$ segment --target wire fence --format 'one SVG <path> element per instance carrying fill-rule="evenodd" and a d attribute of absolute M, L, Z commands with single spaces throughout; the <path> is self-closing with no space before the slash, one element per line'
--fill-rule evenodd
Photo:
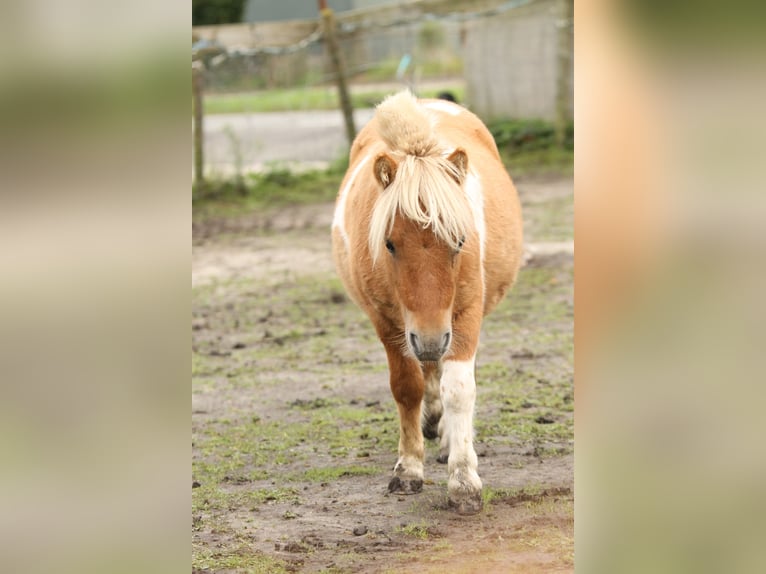
<path fill-rule="evenodd" d="M 537 118 L 554 122 L 572 117 L 572 0 L 482 0 L 462 3 L 456 0 L 417 0 L 336 14 L 338 40 L 354 108 L 371 108 L 385 95 L 406 86 L 418 94 L 431 97 L 446 90 L 486 120 L 501 118 Z M 205 64 L 206 114 L 283 110 L 330 109 L 340 107 L 335 85 L 336 73 L 332 67 L 319 17 L 315 20 L 259 23 L 193 28 L 193 58 Z M 254 156 L 255 151 L 241 149 L 248 144 L 241 138 L 235 155 Z M 231 127 L 229 134 L 217 133 L 218 147 L 239 128 Z M 316 145 L 325 148 L 330 144 L 317 141 Z M 338 153 L 338 145 L 332 145 L 334 155 Z M 216 121 L 208 123 L 215 130 Z"/>
<path fill-rule="evenodd" d="M 450 78 L 462 81 L 468 44 L 481 44 L 487 41 L 483 33 L 488 24 L 499 21 L 509 22 L 515 19 L 528 20 L 531 12 L 546 18 L 549 28 L 571 27 L 571 22 L 563 22 L 555 1 L 519 0 L 493 2 L 456 2 L 452 0 L 422 0 L 380 8 L 337 13 L 338 35 L 348 74 L 353 83 L 374 83 L 397 82 L 415 85 L 421 80 Z M 327 58 L 320 21 L 269 22 L 193 28 L 194 54 L 205 63 L 207 91 L 221 93 L 265 89 L 320 86 L 333 81 L 334 75 Z M 538 40 L 525 47 L 516 47 L 516 54 L 491 54 L 490 64 L 501 67 L 510 55 L 534 65 L 541 47 Z M 542 41 L 556 42 L 552 36 Z"/>

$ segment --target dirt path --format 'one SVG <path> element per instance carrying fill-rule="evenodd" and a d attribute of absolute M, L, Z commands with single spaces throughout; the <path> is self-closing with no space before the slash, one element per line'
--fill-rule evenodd
<path fill-rule="evenodd" d="M 511 296 L 485 321 L 478 361 L 476 423 L 479 470 L 485 485 L 485 511 L 474 517 L 459 517 L 446 508 L 446 468 L 435 461 L 436 445 L 428 444 L 424 492 L 415 496 L 387 495 L 388 474 L 396 459 L 398 424 L 388 385 L 384 352 L 365 317 L 346 297 L 332 267 L 328 230 L 333 206 L 301 206 L 218 221 L 195 222 L 192 277 L 193 291 L 192 422 L 193 442 L 193 563 L 195 571 L 310 572 L 567 572 L 573 569 L 573 494 L 572 284 L 571 229 L 571 180 L 520 183 L 532 256 Z"/>

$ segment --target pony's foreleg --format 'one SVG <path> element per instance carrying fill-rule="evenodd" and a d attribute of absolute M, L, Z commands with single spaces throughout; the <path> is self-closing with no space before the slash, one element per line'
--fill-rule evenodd
<path fill-rule="evenodd" d="M 474 514 L 482 509 L 482 482 L 477 473 L 478 461 L 473 445 L 473 416 L 476 388 L 474 369 L 475 363 L 475 354 L 467 360 L 444 360 L 441 382 L 441 394 L 444 410 L 442 427 L 444 441 L 448 443 L 449 450 L 448 465 L 449 474 L 448 491 L 450 505 L 456 507 L 459 514 Z"/>
<path fill-rule="evenodd" d="M 389 484 L 389 491 L 407 494 L 416 493 L 422 491 L 423 477 L 424 442 L 420 424 L 421 412 L 421 403 L 424 392 L 424 379 L 419 363 L 411 358 L 402 356 L 398 347 L 386 345 L 390 372 L 390 386 L 398 407 L 400 424 L 399 457 L 394 469 L 394 474 Z"/>
<path fill-rule="evenodd" d="M 436 439 L 439 435 L 438 430 L 443 411 L 440 392 L 441 364 L 436 362 L 423 363 L 422 369 L 425 382 L 425 391 L 422 409 L 422 428 L 424 437 L 430 439 Z M 447 462 L 446 457 L 442 462 Z"/>

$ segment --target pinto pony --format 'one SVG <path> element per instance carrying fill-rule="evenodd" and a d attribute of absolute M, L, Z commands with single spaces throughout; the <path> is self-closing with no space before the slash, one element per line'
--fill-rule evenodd
<path fill-rule="evenodd" d="M 357 136 L 350 151 L 350 163 L 337 199 L 332 230 L 334 263 L 350 296 L 369 316 L 386 351 L 390 373 L 390 387 L 399 411 L 400 427 L 399 455 L 388 490 L 408 494 L 421 491 L 424 474 L 424 437 L 440 439 L 439 461 L 449 463 L 449 503 L 462 515 L 480 511 L 482 482 L 477 472 L 477 458 L 473 445 L 473 414 L 476 390 L 475 363 L 482 318 L 497 305 L 516 278 L 522 255 L 522 219 L 517 193 L 501 161 L 491 134 L 474 114 L 452 102 L 436 100 L 418 100 L 406 90 L 388 98 L 378 106 L 375 116 Z"/>

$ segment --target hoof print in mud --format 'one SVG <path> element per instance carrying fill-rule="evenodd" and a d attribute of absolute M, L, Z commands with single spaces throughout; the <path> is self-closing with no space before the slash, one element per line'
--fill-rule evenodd
<path fill-rule="evenodd" d="M 388 487 L 389 493 L 410 494 L 415 494 L 421 492 L 423 483 L 422 479 L 402 479 L 398 476 L 394 476 L 389 483 Z"/>
<path fill-rule="evenodd" d="M 458 497 L 454 497 L 450 496 L 449 501 L 449 506 L 455 510 L 460 515 L 471 515 L 479 513 L 482 510 L 483 504 L 481 493 L 471 494 L 473 495 L 465 495 Z"/>

